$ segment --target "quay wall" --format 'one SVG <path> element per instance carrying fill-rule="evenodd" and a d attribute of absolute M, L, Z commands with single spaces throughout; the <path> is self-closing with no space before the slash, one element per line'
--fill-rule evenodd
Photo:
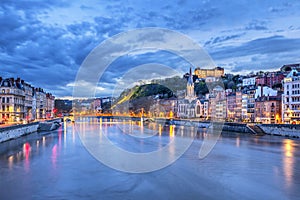
<path fill-rule="evenodd" d="M 246 123 L 239 123 L 223 122 L 225 123 L 220 123 L 218 124 L 222 125 L 222 131 L 231 132 L 247 133 L 252 134 L 251 130 L 248 128 Z M 187 120 L 173 120 L 175 125 L 187 125 L 190 123 L 196 123 L 196 125 L 200 128 L 207 128 L 211 125 L 209 124 L 214 124 L 212 123 L 207 121 L 205 122 L 201 121 Z M 219 122 L 215 122 L 216 124 Z"/>
<path fill-rule="evenodd" d="M 1 127 L 0 130 L 0 143 L 3 142 L 13 139 L 36 132 L 49 131 L 57 129 L 60 125 L 61 120 L 62 121 L 59 117 L 58 119 L 48 120 L 47 121 L 35 122 L 27 124 L 14 125 L 6 127 Z"/>
<path fill-rule="evenodd" d="M 33 123 L 27 124 L 17 125 L 6 127 L 4 127 L 0 128 L 0 143 L 6 141 L 20 137 L 24 135 L 26 135 L 31 133 L 36 132 L 39 126 L 39 122 L 35 122 Z"/>
<path fill-rule="evenodd" d="M 271 135 L 283 136 L 292 137 L 300 137 L 300 125 L 286 124 L 260 124 L 258 125 L 266 134 Z"/>

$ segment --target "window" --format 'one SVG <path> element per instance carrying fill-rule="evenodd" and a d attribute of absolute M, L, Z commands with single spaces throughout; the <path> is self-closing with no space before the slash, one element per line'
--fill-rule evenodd
<path fill-rule="evenodd" d="M 7 103 L 9 103 L 9 97 L 7 97 Z"/>
<path fill-rule="evenodd" d="M 4 94 L 5 93 L 5 89 L 2 89 L 2 93 Z"/>
<path fill-rule="evenodd" d="M 5 103 L 5 97 L 2 97 L 2 103 Z"/>

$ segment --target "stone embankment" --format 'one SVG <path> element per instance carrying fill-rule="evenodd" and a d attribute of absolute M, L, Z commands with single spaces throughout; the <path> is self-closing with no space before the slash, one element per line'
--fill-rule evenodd
<path fill-rule="evenodd" d="M 290 137 L 294 137 L 299 138 L 300 136 L 300 125 L 284 124 L 260 124 L 256 126 L 258 126 L 267 134 L 272 135 L 283 136 Z"/>
<path fill-rule="evenodd" d="M 3 142 L 13 139 L 36 132 L 49 131 L 57 129 L 60 125 L 61 119 L 53 119 L 55 120 L 51 120 L 40 122 L 35 122 L 27 124 L 15 125 L 10 126 L 6 127 L 1 127 L 0 130 L 0 143 Z"/>
<path fill-rule="evenodd" d="M 191 120 L 167 120 L 166 123 L 178 125 L 188 125 L 192 123 L 200 128 L 207 128 L 212 125 L 217 125 L 222 127 L 222 131 L 233 132 L 246 133 L 253 134 L 252 130 L 250 130 L 246 123 L 242 123 L 216 122 L 203 121 Z"/>

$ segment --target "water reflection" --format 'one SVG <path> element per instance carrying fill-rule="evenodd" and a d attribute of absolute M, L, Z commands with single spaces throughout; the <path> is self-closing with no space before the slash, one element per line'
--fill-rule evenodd
<path fill-rule="evenodd" d="M 240 138 L 238 136 L 236 139 L 236 147 L 240 147 Z"/>
<path fill-rule="evenodd" d="M 11 188 L 15 188 L 22 193 L 25 187 L 21 186 L 25 179 L 33 180 L 32 185 L 26 186 L 35 192 L 37 186 L 39 190 L 46 188 L 43 194 L 58 195 L 62 196 L 66 195 L 66 190 L 60 189 L 65 186 L 72 191 L 68 193 L 80 196 L 82 192 L 86 191 L 86 197 L 91 190 L 97 191 L 92 198 L 97 199 L 97 195 L 110 188 L 124 190 L 126 184 L 138 185 L 138 187 L 147 190 L 150 182 L 154 182 L 150 187 L 161 193 L 163 198 L 169 191 L 164 190 L 175 185 L 186 185 L 192 187 L 195 196 L 208 188 L 222 188 L 230 192 L 234 190 L 241 194 L 241 199 L 249 197 L 250 191 L 255 199 L 264 199 L 259 197 L 266 196 L 266 200 L 278 195 L 278 199 L 289 199 L 299 196 L 299 153 L 299 140 L 292 140 L 280 137 L 273 137 L 269 136 L 257 137 L 241 134 L 224 134 L 214 150 L 205 160 L 198 160 L 197 153 L 204 137 L 212 137 L 205 128 L 199 129 L 188 126 L 167 126 L 157 123 L 143 123 L 144 134 L 147 135 L 147 129 L 156 130 L 156 135 L 150 138 L 137 138 L 123 131 L 129 126 L 141 131 L 141 123 L 139 127 L 137 121 L 120 121 L 120 125 L 114 121 L 101 119 L 97 121 L 84 121 L 77 124 L 65 123 L 63 128 L 46 135 L 38 135 L 27 140 L 23 138 L 7 142 L 11 145 L 0 144 L 3 148 L 0 155 L 0 183 L 1 193 L 10 193 L 6 189 L 6 182 L 12 184 Z M 176 156 L 176 143 L 180 140 L 185 140 L 192 137 L 196 137 L 195 144 L 188 150 L 186 154 L 173 165 L 160 171 L 148 174 L 142 174 L 138 176 L 118 173 L 98 163 L 82 148 L 76 148 L 82 144 L 77 135 L 78 130 L 84 132 L 84 136 L 94 140 L 92 132 L 99 143 L 106 137 L 118 143 L 119 147 L 126 150 L 140 153 L 154 151 L 161 148 L 166 147 L 171 158 Z M 179 187 L 176 191 L 186 194 L 190 191 L 184 187 Z M 225 195 L 225 199 L 232 199 L 230 195 Z M 52 179 L 56 172 L 59 178 Z M 168 146 L 172 141 L 175 145 Z M 65 147 L 62 154 L 61 147 Z M 4 198 L 0 195 L 0 199 L 10 199 Z M 149 180 L 140 181 L 145 178 Z M 218 199 L 223 197 L 218 195 Z"/>
<path fill-rule="evenodd" d="M 283 160 L 283 167 L 284 175 L 286 183 L 286 186 L 289 187 L 293 184 L 294 172 L 294 166 L 295 162 L 294 157 L 295 157 L 294 152 L 295 151 L 294 147 L 295 143 L 294 141 L 289 139 L 285 139 L 283 142 L 283 149 L 284 153 Z"/>
<path fill-rule="evenodd" d="M 10 171 L 12 169 L 14 162 L 14 155 L 10 155 L 12 156 L 9 156 L 8 160 L 8 164 Z"/>
<path fill-rule="evenodd" d="M 30 159 L 29 159 L 31 148 L 30 144 L 28 142 L 24 144 L 23 147 L 23 156 L 25 157 L 24 164 L 24 168 L 26 172 L 28 172 L 30 168 Z"/>

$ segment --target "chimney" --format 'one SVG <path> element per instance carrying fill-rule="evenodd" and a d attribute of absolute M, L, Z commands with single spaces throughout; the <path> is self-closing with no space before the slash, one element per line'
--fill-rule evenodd
<path fill-rule="evenodd" d="M 10 78 L 10 80 L 13 87 L 15 84 L 14 80 L 15 82 L 14 78 Z"/>

